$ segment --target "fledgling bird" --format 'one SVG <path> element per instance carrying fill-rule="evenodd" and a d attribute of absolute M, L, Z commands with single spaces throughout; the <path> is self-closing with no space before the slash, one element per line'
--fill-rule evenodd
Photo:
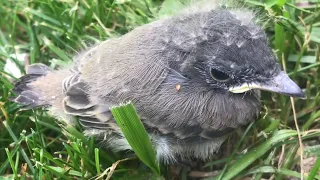
<path fill-rule="evenodd" d="M 26 70 L 26 76 L 22 77 L 13 90 L 18 94 L 14 101 L 23 105 L 27 109 L 43 106 L 49 107 L 52 114 L 58 118 L 64 120 L 69 124 L 73 122 L 73 117 L 77 117 L 80 123 L 85 129 L 85 135 L 103 137 L 109 147 L 116 151 L 127 150 L 131 148 L 113 118 L 109 108 L 131 100 L 135 105 L 138 113 L 155 147 L 158 159 L 166 163 L 172 163 L 177 160 L 194 158 L 202 160 L 208 159 L 223 143 L 230 132 L 239 127 L 257 119 L 260 111 L 260 89 L 297 97 L 303 97 L 303 91 L 283 72 L 268 44 L 267 38 L 260 26 L 254 23 L 254 13 L 244 9 L 229 9 L 216 7 L 194 9 L 190 12 L 185 12 L 141 26 L 118 38 L 110 39 L 100 43 L 75 57 L 73 67 L 57 70 L 51 70 L 43 64 L 30 65 Z"/>

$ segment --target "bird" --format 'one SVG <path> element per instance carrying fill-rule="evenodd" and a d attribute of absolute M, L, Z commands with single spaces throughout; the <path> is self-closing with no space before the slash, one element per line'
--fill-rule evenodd
<path fill-rule="evenodd" d="M 260 90 L 268 91 L 294 97 L 304 97 L 303 91 L 282 69 L 269 45 L 267 36 L 257 20 L 256 13 L 244 8 L 228 8 L 221 6 L 216 7 L 194 8 L 142 25 L 119 37 L 108 39 L 85 50 L 74 57 L 73 64 L 69 67 L 54 70 L 43 64 L 38 63 L 30 65 L 26 68 L 26 74 L 15 85 L 13 90 L 16 95 L 13 100 L 22 105 L 22 109 L 31 109 L 41 107 L 46 107 L 54 117 L 68 124 L 74 124 L 77 118 L 84 131 L 85 135 L 101 138 L 105 143 L 107 147 L 115 151 L 131 150 L 131 148 L 113 117 L 109 108 L 129 101 L 133 103 L 141 120 L 147 131 L 156 152 L 157 159 L 163 163 L 170 164 L 183 160 L 198 159 L 204 161 L 208 160 L 219 148 L 229 135 L 238 128 L 256 120 L 259 116 L 261 104 L 260 99 Z"/>

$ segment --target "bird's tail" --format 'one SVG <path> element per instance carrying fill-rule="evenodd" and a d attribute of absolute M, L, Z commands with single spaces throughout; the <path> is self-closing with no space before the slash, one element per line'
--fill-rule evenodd
<path fill-rule="evenodd" d="M 48 104 L 44 101 L 40 99 L 40 93 L 34 88 L 29 84 L 35 81 L 39 78 L 46 75 L 51 70 L 46 65 L 42 64 L 32 64 L 27 67 L 26 71 L 26 75 L 20 78 L 15 84 L 13 91 L 16 95 L 15 97 L 11 98 L 12 100 L 13 101 L 23 106 L 22 109 L 30 109 L 38 107 L 47 105 Z"/>

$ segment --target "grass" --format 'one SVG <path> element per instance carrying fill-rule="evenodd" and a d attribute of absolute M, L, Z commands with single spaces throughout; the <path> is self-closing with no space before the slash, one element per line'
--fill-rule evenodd
<path fill-rule="evenodd" d="M 77 126 L 73 127 L 66 126 L 48 115 L 45 111 L 40 110 L 32 111 L 19 111 L 19 105 L 10 102 L 15 72 L 5 72 L 5 65 L 10 61 L 23 73 L 25 62 L 32 63 L 40 62 L 55 68 L 69 63 L 73 55 L 85 48 L 102 40 L 121 35 L 142 24 L 152 21 L 159 10 L 162 0 L 102 1 L 74 0 L 62 1 L 40 0 L 21 1 L 0 1 L 0 87 L 0 179 L 91 179 L 108 177 L 112 179 L 160 179 L 164 177 L 169 178 L 165 167 L 161 169 L 162 177 L 156 175 L 136 158 L 127 152 L 114 153 L 103 148 L 92 138 L 85 137 L 81 132 L 81 127 Z M 256 180 L 264 178 L 281 179 L 294 177 L 308 179 L 320 179 L 319 169 L 320 163 L 320 102 L 320 62 L 319 58 L 320 48 L 320 17 L 319 2 L 315 0 L 313 6 L 309 7 L 298 5 L 292 0 L 268 0 L 264 4 L 257 0 L 247 0 L 247 5 L 259 10 L 266 20 L 263 24 L 270 39 L 270 44 L 277 55 L 280 62 L 292 79 L 302 87 L 307 95 L 306 99 L 295 99 L 291 101 L 289 97 L 268 93 L 263 93 L 263 101 L 264 107 L 261 111 L 261 118 L 247 127 L 230 156 L 221 158 L 204 165 L 204 170 L 218 170 L 218 175 L 215 179 L 231 179 L 248 177 Z M 165 0 L 165 9 L 161 9 L 161 13 L 169 13 L 180 5 L 172 0 Z M 299 143 L 297 127 L 300 131 L 303 148 Z M 183 173 L 181 179 L 186 178 L 187 174 Z M 293 104 L 296 114 L 293 114 Z"/>

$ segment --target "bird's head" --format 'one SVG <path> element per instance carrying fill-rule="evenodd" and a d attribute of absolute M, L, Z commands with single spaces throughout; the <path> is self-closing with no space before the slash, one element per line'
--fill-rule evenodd
<path fill-rule="evenodd" d="M 170 48 L 171 59 L 169 62 L 170 68 L 188 78 L 191 83 L 198 84 L 220 92 L 244 93 L 253 89 L 265 90 L 296 97 L 303 97 L 304 93 L 281 69 L 277 62 L 274 54 L 268 44 L 268 40 L 264 32 L 259 25 L 254 22 L 255 18 L 253 13 L 248 11 L 238 10 L 217 9 L 211 11 L 182 15 L 175 18 L 171 19 L 169 24 L 165 29 L 168 35 L 163 37 L 163 41 L 166 47 Z"/>

